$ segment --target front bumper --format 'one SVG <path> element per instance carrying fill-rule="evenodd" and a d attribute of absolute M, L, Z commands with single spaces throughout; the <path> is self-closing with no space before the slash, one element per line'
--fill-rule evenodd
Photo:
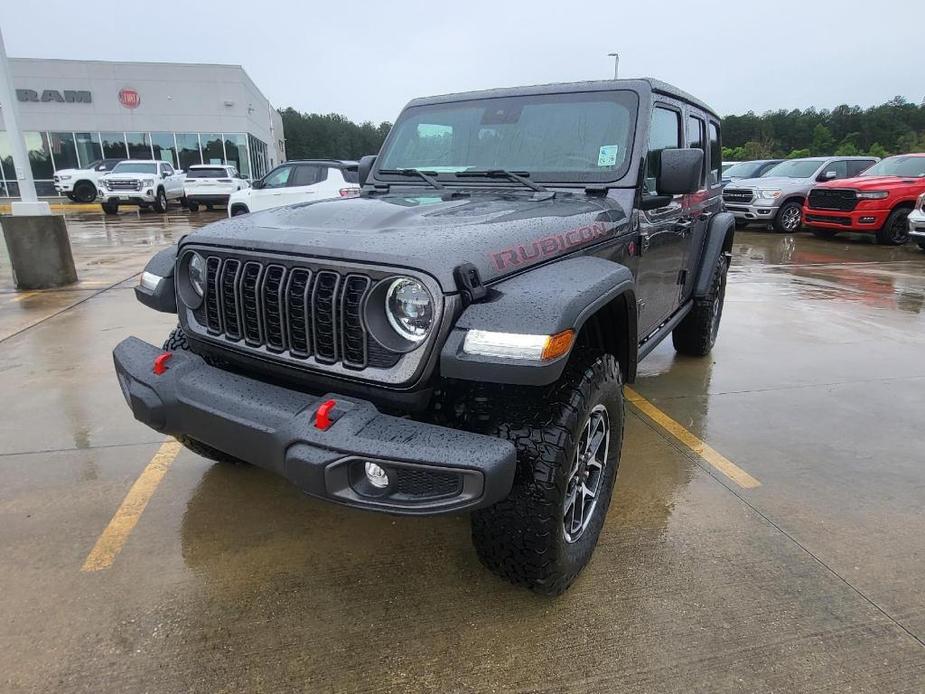
<path fill-rule="evenodd" d="M 875 233 L 885 224 L 890 213 L 890 209 L 865 209 L 859 208 L 852 211 L 843 211 L 811 208 L 804 204 L 803 215 L 805 225 L 811 227 L 846 231 L 856 233 Z"/>
<path fill-rule="evenodd" d="M 104 191 L 100 190 L 98 194 L 98 199 L 100 203 L 115 202 L 129 204 L 152 204 L 157 200 L 154 191 L 150 189 L 145 189 L 141 191 L 132 191 L 128 190 L 122 191 Z"/>
<path fill-rule="evenodd" d="M 73 183 L 69 182 L 54 182 L 54 188 L 57 193 L 62 194 L 73 193 Z"/>
<path fill-rule="evenodd" d="M 516 462 L 514 448 L 509 441 L 381 414 L 371 403 L 330 393 L 319 397 L 259 381 L 207 365 L 201 357 L 190 352 L 173 352 L 162 375 L 155 375 L 152 362 L 163 351 L 132 336 L 117 345 L 113 353 L 119 384 L 135 418 L 162 433 L 188 436 L 245 461 L 284 476 L 309 495 L 355 507 L 411 515 L 434 515 L 486 507 L 499 501 L 510 493 Z M 374 489 L 365 478 L 364 465 L 367 460 L 378 464 L 389 472 L 389 486 L 383 490 Z M 329 400 L 336 400 L 331 427 L 323 430 L 314 426 L 319 405 Z"/>
<path fill-rule="evenodd" d="M 724 203 L 725 210 L 733 214 L 737 220 L 751 222 L 771 222 L 775 217 L 779 208 L 778 206 L 773 206 L 749 204 L 729 202 L 731 203 Z"/>

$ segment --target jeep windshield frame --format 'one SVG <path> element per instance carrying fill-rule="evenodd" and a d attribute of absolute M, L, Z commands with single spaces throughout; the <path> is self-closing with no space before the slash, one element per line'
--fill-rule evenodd
<path fill-rule="evenodd" d="M 623 179 L 631 167 L 640 111 L 640 95 L 631 89 L 606 90 L 488 97 L 412 105 L 404 110 L 391 130 L 372 173 L 374 180 L 390 184 L 424 185 L 404 177 L 382 173 L 382 170 L 418 169 L 426 172 L 444 184 L 472 186 L 473 181 L 498 182 L 497 175 L 478 176 L 475 172 L 504 170 L 527 174 L 531 183 L 551 185 L 578 185 L 611 183 Z M 474 172 L 458 177 L 455 173 Z"/>

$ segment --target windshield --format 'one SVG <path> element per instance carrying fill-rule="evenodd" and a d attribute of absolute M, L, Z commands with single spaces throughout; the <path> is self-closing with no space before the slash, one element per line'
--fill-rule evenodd
<path fill-rule="evenodd" d="M 752 178 L 758 176 L 761 169 L 764 164 L 763 162 L 744 162 L 733 165 L 722 174 L 724 178 L 736 177 L 737 178 Z"/>
<path fill-rule="evenodd" d="M 815 172 L 819 169 L 823 162 L 819 160 L 792 160 L 783 162 L 768 170 L 763 177 L 807 178 L 812 177 Z"/>
<path fill-rule="evenodd" d="M 156 163 L 146 163 L 140 162 L 136 163 L 132 162 L 123 162 L 118 164 L 112 169 L 112 173 L 145 173 L 156 174 Z"/>
<path fill-rule="evenodd" d="M 528 172 L 533 181 L 587 182 L 616 180 L 624 174 L 629 165 L 638 99 L 634 92 L 619 91 L 529 96 L 466 101 L 413 107 L 406 110 L 394 127 L 377 168 L 390 170 L 415 169 L 437 173 L 442 180 L 453 180 L 452 172 L 504 169 L 515 172 Z"/>
<path fill-rule="evenodd" d="M 188 172 L 188 178 L 228 178 L 231 176 L 225 168 L 190 168 Z"/>
<path fill-rule="evenodd" d="M 921 177 L 925 176 L 925 156 L 895 156 L 883 160 L 865 171 L 861 176 L 887 176 L 910 177 Z"/>

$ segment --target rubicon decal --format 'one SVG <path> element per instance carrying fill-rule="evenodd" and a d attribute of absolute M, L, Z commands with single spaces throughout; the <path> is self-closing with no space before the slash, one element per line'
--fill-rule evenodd
<path fill-rule="evenodd" d="M 497 270 L 503 270 L 522 265 L 528 265 L 545 258 L 558 255 L 606 236 L 610 230 L 607 224 L 600 222 L 596 222 L 590 225 L 569 230 L 563 233 L 546 236 L 517 246 L 491 253 L 492 263 Z"/>

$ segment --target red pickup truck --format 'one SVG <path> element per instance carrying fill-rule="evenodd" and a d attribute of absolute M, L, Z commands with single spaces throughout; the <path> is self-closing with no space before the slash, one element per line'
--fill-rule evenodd
<path fill-rule="evenodd" d="M 910 154 L 889 157 L 876 164 L 857 177 L 822 183 L 812 189 L 804 204 L 803 211 L 804 222 L 816 236 L 830 237 L 841 231 L 851 232 L 874 233 L 879 243 L 891 245 L 902 245 L 908 240 L 907 217 L 913 209 L 918 196 L 925 192 L 925 154 Z"/>

